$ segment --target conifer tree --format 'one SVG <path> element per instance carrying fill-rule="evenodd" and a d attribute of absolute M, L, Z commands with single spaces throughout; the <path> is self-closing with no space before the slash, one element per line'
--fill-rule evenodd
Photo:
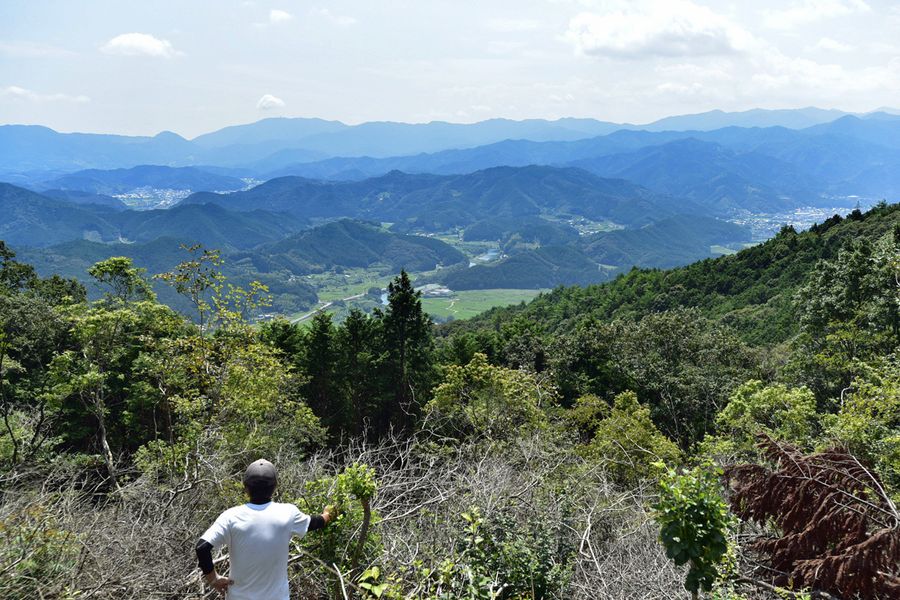
<path fill-rule="evenodd" d="M 406 428 L 411 424 L 420 406 L 428 401 L 427 394 L 432 378 L 432 356 L 433 342 L 430 335 L 431 319 L 422 311 L 421 294 L 414 289 L 407 273 L 403 270 L 388 287 L 388 308 L 384 313 L 378 312 L 382 324 L 383 364 L 383 380 L 386 387 L 378 422 L 381 433 L 391 426 Z"/>
<path fill-rule="evenodd" d="M 347 317 L 336 330 L 337 364 L 337 376 L 346 399 L 346 407 L 347 411 L 345 427 L 355 435 L 363 434 L 366 425 L 377 412 L 379 404 L 376 400 L 380 396 L 379 383 L 377 376 L 379 349 L 378 336 L 379 322 L 357 309 L 352 309 Z"/>
<path fill-rule="evenodd" d="M 300 366 L 303 373 L 308 378 L 303 387 L 304 396 L 308 404 L 333 436 L 338 435 L 346 419 L 346 412 L 343 397 L 338 387 L 336 373 L 337 353 L 335 343 L 335 329 L 329 314 L 322 311 L 313 317 L 311 326 L 306 335 L 304 351 L 300 355 Z"/>

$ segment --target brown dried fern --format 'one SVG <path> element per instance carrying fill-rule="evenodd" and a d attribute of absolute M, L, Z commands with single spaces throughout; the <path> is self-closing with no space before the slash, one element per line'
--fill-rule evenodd
<path fill-rule="evenodd" d="M 875 474 L 844 449 L 837 448 L 806 456 L 795 447 L 761 434 L 759 446 L 774 469 L 754 464 L 736 465 L 725 471 L 732 493 L 730 499 L 733 511 L 743 519 L 765 525 L 774 525 L 781 535 L 758 538 L 750 547 L 768 558 L 771 568 L 780 575 L 773 578 L 772 584 L 793 589 L 811 588 L 848 598 L 900 599 L 900 514 Z"/>

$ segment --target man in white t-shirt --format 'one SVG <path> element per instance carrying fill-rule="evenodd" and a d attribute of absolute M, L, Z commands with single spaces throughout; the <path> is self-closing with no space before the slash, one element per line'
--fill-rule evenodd
<path fill-rule="evenodd" d="M 200 567 L 208 584 L 231 600 L 289 600 L 287 566 L 290 540 L 295 535 L 302 537 L 309 531 L 323 528 L 335 518 L 335 509 L 329 505 L 322 514 L 310 517 L 291 504 L 271 502 L 277 482 L 276 468 L 269 461 L 261 459 L 248 466 L 242 481 L 251 502 L 225 510 L 197 542 L 196 551 Z M 212 552 L 226 545 L 229 549 L 230 577 L 223 577 L 216 572 L 212 559 Z"/>

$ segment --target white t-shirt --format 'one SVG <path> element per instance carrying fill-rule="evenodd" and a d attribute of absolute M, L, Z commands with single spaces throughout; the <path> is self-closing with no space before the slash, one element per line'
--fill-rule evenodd
<path fill-rule="evenodd" d="M 290 539 L 293 535 L 304 536 L 311 518 L 292 504 L 270 502 L 262 505 L 245 504 L 224 511 L 201 537 L 217 550 L 226 544 L 229 548 L 230 577 L 234 582 L 228 589 L 227 600 L 289 600 L 289 588 L 287 574 L 287 566 Z"/>

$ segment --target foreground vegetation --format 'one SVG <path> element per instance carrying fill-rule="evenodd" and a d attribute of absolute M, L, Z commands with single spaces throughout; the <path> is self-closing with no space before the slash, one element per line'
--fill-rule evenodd
<path fill-rule="evenodd" d="M 634 271 L 603 287 L 558 289 L 522 307 L 492 311 L 470 322 L 434 327 L 404 272 L 389 284 L 387 305 L 368 314 L 354 310 L 338 325 L 323 313 L 301 327 L 282 320 L 252 327 L 245 318 L 264 309 L 267 291 L 259 285 L 232 287 L 221 275 L 219 254 L 193 247 L 183 263 L 159 279 L 185 298 L 199 318 L 191 322 L 157 301 L 146 276 L 123 257 L 100 261 L 89 272 L 105 294 L 90 303 L 81 284 L 57 277 L 41 279 L 0 243 L 0 359 L 2 495 L 0 506 L 0 598 L 204 598 L 191 551 L 197 536 L 220 510 L 242 501 L 237 475 L 250 460 L 266 455 L 281 468 L 279 498 L 313 512 L 334 501 L 344 510 L 336 525 L 291 547 L 292 594 L 298 598 L 536 599 L 541 598 L 803 597 L 892 598 L 900 589 L 900 361 L 900 208 L 883 205 L 800 233 L 788 229 L 766 244 L 674 271 Z"/>

